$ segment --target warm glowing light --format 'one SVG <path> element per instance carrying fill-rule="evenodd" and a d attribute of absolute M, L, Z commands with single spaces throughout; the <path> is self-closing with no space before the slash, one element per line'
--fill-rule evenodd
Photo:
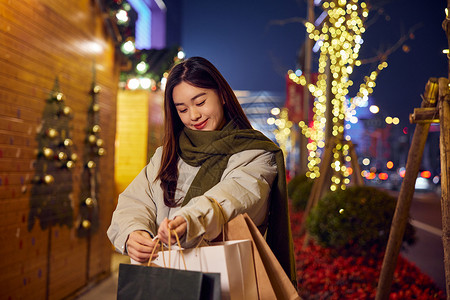
<path fill-rule="evenodd" d="M 135 52 L 135 48 L 134 43 L 130 40 L 121 45 L 121 49 L 124 54 L 131 54 Z"/>
<path fill-rule="evenodd" d="M 164 91 L 166 86 L 167 81 L 167 77 L 163 77 L 160 82 L 160 89 Z"/>
<path fill-rule="evenodd" d="M 293 147 L 293 141 L 290 137 L 291 132 L 291 128 L 293 125 L 292 121 L 289 121 L 288 114 L 288 110 L 285 108 L 281 109 L 277 108 L 273 108 L 271 113 L 277 116 L 276 120 L 274 117 L 268 118 L 267 123 L 270 125 L 274 125 L 278 127 L 274 131 L 275 137 L 286 158 L 287 153 L 287 149 Z"/>
<path fill-rule="evenodd" d="M 394 117 L 392 120 L 392 122 L 394 125 L 398 125 L 400 121 L 398 117 Z"/>
<path fill-rule="evenodd" d="M 136 69 L 140 74 L 144 73 L 148 70 L 149 66 L 145 61 L 142 61 L 136 65 Z"/>
<path fill-rule="evenodd" d="M 392 161 L 388 161 L 386 165 L 386 166 L 388 169 L 392 169 L 394 165 Z"/>
<path fill-rule="evenodd" d="M 140 86 L 144 89 L 149 89 L 151 86 L 151 79 L 149 78 L 140 78 L 139 80 Z"/>
<path fill-rule="evenodd" d="M 374 114 L 378 113 L 379 111 L 379 107 L 375 105 L 371 105 L 369 108 L 369 111 Z"/>
<path fill-rule="evenodd" d="M 392 117 L 389 116 L 385 118 L 385 122 L 388 124 L 392 124 L 393 122 L 393 121 Z"/>
<path fill-rule="evenodd" d="M 372 180 L 373 179 L 377 176 L 376 175 L 374 172 L 371 172 L 366 175 L 366 179 Z"/>
<path fill-rule="evenodd" d="M 367 166 L 368 165 L 370 164 L 370 159 L 368 158 L 364 158 L 362 161 L 363 165 Z"/>
<path fill-rule="evenodd" d="M 180 60 L 185 58 L 185 53 L 184 52 L 180 50 L 177 54 L 178 59 L 180 59 Z"/>
<path fill-rule="evenodd" d="M 381 173 L 379 173 L 378 176 L 380 180 L 387 180 L 388 178 L 388 174 L 383 172 Z"/>
<path fill-rule="evenodd" d="M 405 177 L 406 169 L 403 167 L 398 170 L 398 174 L 403 178 Z"/>
<path fill-rule="evenodd" d="M 139 83 L 140 84 L 138 79 L 137 78 L 133 78 L 128 80 L 127 85 L 128 89 L 133 90 L 137 89 L 139 87 Z"/>
<path fill-rule="evenodd" d="M 271 114 L 276 116 L 280 114 L 280 109 L 276 107 L 271 109 Z"/>
<path fill-rule="evenodd" d="M 431 172 L 429 171 L 422 171 L 420 174 L 421 177 L 426 178 L 430 178 L 431 176 Z"/>
<path fill-rule="evenodd" d="M 126 11 L 121 9 L 116 13 L 116 17 L 117 19 L 119 24 L 122 24 L 127 22 L 128 20 L 128 15 Z"/>
<path fill-rule="evenodd" d="M 274 125 L 275 123 L 275 118 L 271 117 L 267 119 L 267 124 L 270 125 Z"/>
<path fill-rule="evenodd" d="M 308 152 L 308 167 L 307 176 L 313 179 L 320 176 L 319 167 L 325 144 L 325 124 L 330 126 L 332 136 L 342 142 L 335 146 L 330 166 L 340 176 L 335 176 L 330 187 L 332 191 L 339 189 L 345 189 L 350 180 L 348 178 L 353 171 L 341 162 L 351 162 L 347 145 L 341 143 L 352 140 L 350 136 L 344 132 L 347 127 L 358 122 L 355 109 L 368 106 L 368 98 L 376 85 L 375 81 L 380 71 L 387 67 L 387 63 L 382 61 L 377 65 L 375 70 L 363 79 L 356 96 L 352 98 L 348 97 L 349 89 L 354 83 L 348 76 L 354 73 L 354 68 L 362 64 L 358 58 L 361 46 L 363 42 L 362 35 L 365 31 L 363 23 L 364 19 L 368 14 L 368 6 L 363 2 L 359 3 L 355 0 L 337 0 L 335 1 L 322 1 L 322 6 L 324 10 L 322 21 L 315 24 L 306 21 L 305 25 L 308 36 L 315 41 L 315 47 L 320 50 L 318 65 L 318 74 L 316 83 L 307 82 L 300 70 L 293 71 L 289 70 L 287 75 L 289 79 L 307 89 L 315 99 L 313 109 L 314 115 L 311 123 L 299 122 L 300 131 L 309 141 L 307 146 Z M 274 123 L 279 128 L 276 134 L 277 140 L 289 131 L 283 128 L 282 118 L 278 118 Z M 326 119 L 327 99 L 331 91 L 330 119 Z M 327 68 L 331 73 L 331 83 L 327 77 Z M 344 128 L 344 121 L 348 122 Z M 367 159 L 367 165 L 371 161 Z M 338 183 L 336 178 L 340 178 Z"/>

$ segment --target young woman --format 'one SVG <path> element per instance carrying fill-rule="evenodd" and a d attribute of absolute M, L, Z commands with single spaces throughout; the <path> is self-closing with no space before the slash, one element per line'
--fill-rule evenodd
<path fill-rule="evenodd" d="M 267 242 L 290 278 L 295 281 L 295 271 L 286 194 L 284 159 L 281 150 L 260 132 L 253 130 L 236 97 L 229 85 L 217 69 L 206 58 L 192 57 L 174 66 L 168 76 L 164 99 L 164 145 L 158 148 L 149 163 L 119 196 L 117 207 L 113 214 L 112 221 L 107 233 L 109 238 L 119 252 L 127 254 L 135 261 L 144 262 L 149 261 L 155 242 L 151 238 L 157 235 L 166 244 L 175 242 L 168 240 L 168 229 L 177 231 L 185 248 L 195 246 L 201 239 L 212 240 L 220 234 L 223 223 L 242 213 L 247 213 L 264 234 L 267 228 Z"/>

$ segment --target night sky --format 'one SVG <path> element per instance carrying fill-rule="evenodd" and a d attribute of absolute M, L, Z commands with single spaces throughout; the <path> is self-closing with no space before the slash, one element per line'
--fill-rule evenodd
<path fill-rule="evenodd" d="M 254 1 L 242 0 L 215 1 L 193 0 L 182 1 L 181 34 L 181 44 L 188 56 L 203 56 L 214 63 L 235 90 L 270 91 L 285 94 L 285 75 L 287 70 L 296 68 L 297 52 L 305 40 L 305 27 L 300 23 L 290 23 L 282 26 L 270 24 L 275 20 L 285 20 L 291 18 L 306 18 L 306 1 L 286 0 L 281 1 L 265 0 Z M 430 77 L 448 77 L 447 59 L 441 50 L 448 48 L 445 34 L 441 26 L 445 16 L 446 0 L 419 1 L 397 0 L 395 1 L 372 1 L 374 8 L 369 13 L 369 20 L 378 14 L 376 21 L 368 27 L 361 50 L 360 59 L 373 57 L 378 53 L 389 48 L 413 27 L 418 27 L 414 32 L 414 39 L 409 39 L 405 44 L 406 52 L 401 48 L 389 56 L 387 61 L 389 66 L 380 73 L 372 96 L 375 103 L 380 106 L 382 115 L 400 117 L 403 126 L 409 124 L 408 117 L 415 107 L 420 107 L 421 100 L 420 96 L 424 91 L 425 84 Z M 356 88 L 362 81 L 363 76 L 368 75 L 376 66 L 366 65 L 356 69 L 351 78 L 355 83 L 349 95 L 354 97 Z M 321 8 L 316 8 L 316 17 L 321 12 Z"/>

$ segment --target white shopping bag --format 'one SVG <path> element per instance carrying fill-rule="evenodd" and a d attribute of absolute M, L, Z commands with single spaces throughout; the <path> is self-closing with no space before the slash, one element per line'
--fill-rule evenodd
<path fill-rule="evenodd" d="M 206 246 L 189 249 L 177 249 L 159 252 L 158 256 L 152 263 L 162 267 L 167 267 L 181 269 L 185 268 L 180 250 L 183 252 L 187 270 L 206 272 L 221 273 L 221 287 L 222 299 L 239 300 L 245 300 L 258 299 L 258 295 L 252 249 L 251 240 L 236 240 L 216 243 Z"/>

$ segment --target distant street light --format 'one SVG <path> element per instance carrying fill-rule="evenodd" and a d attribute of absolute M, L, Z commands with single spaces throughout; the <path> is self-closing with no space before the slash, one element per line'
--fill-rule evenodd
<path fill-rule="evenodd" d="M 378 113 L 379 111 L 379 107 L 375 105 L 371 105 L 369 108 L 369 111 L 374 114 Z"/>

